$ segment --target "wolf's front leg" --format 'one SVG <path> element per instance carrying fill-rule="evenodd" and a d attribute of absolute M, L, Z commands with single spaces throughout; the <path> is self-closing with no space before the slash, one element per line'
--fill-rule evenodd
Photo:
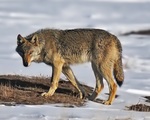
<path fill-rule="evenodd" d="M 61 62 L 55 62 L 54 66 L 52 68 L 52 80 L 49 91 L 47 92 L 42 93 L 42 96 L 48 97 L 53 95 L 58 86 L 58 81 L 59 83 L 60 76 L 62 69 L 63 63 Z"/>

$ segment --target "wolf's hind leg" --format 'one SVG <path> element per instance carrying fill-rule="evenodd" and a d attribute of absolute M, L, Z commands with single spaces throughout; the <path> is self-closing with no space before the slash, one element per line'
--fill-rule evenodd
<path fill-rule="evenodd" d="M 109 97 L 107 101 L 103 101 L 103 103 L 107 105 L 111 105 L 115 98 L 116 93 L 117 89 L 117 86 L 115 82 L 114 83 L 113 71 L 112 73 L 113 65 L 110 61 L 110 64 L 109 62 L 105 62 L 101 68 L 103 76 L 107 82 L 109 87 L 109 94 L 110 92 Z"/>
<path fill-rule="evenodd" d="M 62 71 L 62 72 L 72 84 L 79 92 L 81 100 L 85 95 L 85 91 L 84 90 L 80 85 L 80 84 L 73 73 L 72 69 L 68 66 L 63 66 Z"/>
<path fill-rule="evenodd" d="M 104 88 L 103 79 L 102 75 L 101 75 L 99 70 L 98 69 L 98 68 L 95 63 L 92 62 L 91 65 L 92 65 L 92 69 L 93 69 L 96 80 L 96 84 L 95 89 L 91 96 L 89 96 L 90 101 L 91 100 L 94 100 L 102 90 Z"/>

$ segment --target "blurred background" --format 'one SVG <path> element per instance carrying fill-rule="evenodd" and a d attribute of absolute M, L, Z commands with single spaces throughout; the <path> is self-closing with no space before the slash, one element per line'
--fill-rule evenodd
<path fill-rule="evenodd" d="M 126 78 L 138 78 L 143 75 L 149 77 L 150 67 L 150 37 L 147 35 L 135 35 L 123 36 L 120 34 L 132 31 L 150 29 L 150 0 L 31 0 L 0 0 L 0 62 L 0 74 L 11 74 L 34 75 L 40 75 L 38 74 L 47 75 L 51 75 L 51 68 L 43 64 L 38 64 L 33 63 L 30 67 L 24 68 L 20 57 L 15 51 L 17 39 L 16 38 L 18 34 L 25 36 L 42 28 L 55 28 L 60 29 L 83 28 L 98 28 L 107 30 L 112 33 L 116 35 L 120 39 L 123 46 L 123 52 L 125 68 L 127 76 Z M 91 69 L 89 64 L 85 64 L 81 67 L 73 67 L 76 73 L 79 78 L 84 79 L 89 79 L 89 76 L 91 76 Z M 82 71 L 86 71 L 83 75 Z"/>
<path fill-rule="evenodd" d="M 104 120 L 122 119 L 131 120 L 132 118 L 135 120 L 149 120 L 149 113 L 127 111 L 127 106 L 134 104 L 146 103 L 144 96 L 150 96 L 150 33 L 144 34 L 134 34 L 122 35 L 125 33 L 129 33 L 133 31 L 150 30 L 150 0 L 0 0 L 0 75 L 7 74 L 33 76 L 46 76 L 51 77 L 51 67 L 48 66 L 42 63 L 40 64 L 32 63 L 30 67 L 25 67 L 23 66 L 21 57 L 16 53 L 15 49 L 17 45 L 17 35 L 20 34 L 24 36 L 43 28 L 71 29 L 76 28 L 95 28 L 104 29 L 116 35 L 121 41 L 123 49 L 123 59 L 125 78 L 123 86 L 117 89 L 117 97 L 112 106 L 107 106 L 89 101 L 83 107 L 67 108 L 50 105 L 38 106 L 31 106 L 19 105 L 10 107 L 1 105 L 0 109 L 1 111 L 1 118 L 4 120 L 8 119 L 11 120 L 18 119 L 43 119 L 63 119 L 66 115 L 69 120 L 81 119 L 92 120 L 97 118 L 107 118 Z M 86 64 L 72 66 L 74 73 L 80 82 L 95 88 L 95 79 L 90 63 L 84 63 Z M 105 87 L 101 94 L 98 97 L 102 99 L 107 99 L 108 87 L 106 81 L 104 81 Z M 62 74 L 60 78 L 67 79 Z M 138 116 L 142 116 L 139 119 Z"/>

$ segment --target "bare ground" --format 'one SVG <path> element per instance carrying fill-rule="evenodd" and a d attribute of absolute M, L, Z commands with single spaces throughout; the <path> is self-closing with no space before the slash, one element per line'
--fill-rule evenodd
<path fill-rule="evenodd" d="M 137 105 L 132 105 L 126 108 L 130 109 L 128 110 L 136 111 L 149 112 L 150 112 L 150 106 L 143 104 L 135 104 Z"/>
<path fill-rule="evenodd" d="M 77 90 L 73 87 L 69 81 L 60 80 L 58 89 L 56 90 L 55 94 L 51 97 L 46 98 L 41 96 L 41 93 L 46 92 L 49 90 L 50 82 L 50 78 L 40 77 L 27 77 L 16 75 L 0 75 L 0 103 L 3 104 L 7 105 L 24 104 L 30 104 L 34 105 L 41 104 L 47 104 L 62 103 L 70 105 L 74 105 L 79 106 L 84 105 L 84 104 L 86 100 L 78 98 L 78 94 Z M 87 93 L 91 93 L 92 92 L 92 88 L 85 85 L 82 85 Z"/>
<path fill-rule="evenodd" d="M 33 105 L 48 104 L 63 103 L 65 107 L 83 106 L 86 102 L 88 100 L 84 99 L 80 99 L 78 96 L 78 92 L 77 91 L 72 85 L 69 81 L 62 80 L 62 78 L 59 82 L 59 84 L 58 88 L 53 96 L 46 98 L 41 96 L 41 93 L 45 92 L 49 90 L 50 82 L 50 78 L 42 77 L 28 77 L 17 75 L 0 75 L 0 104 L 8 105 L 13 106 L 11 105 L 22 104 Z M 127 106 L 128 110 L 141 111 L 143 111 L 150 112 L 150 106 L 148 106 L 144 104 L 135 104 L 137 105 Z M 87 93 L 85 97 L 92 93 L 93 89 L 93 88 L 82 84 L 80 85 L 84 88 L 86 93 Z M 146 102 L 150 103 L 150 96 L 145 96 Z M 101 101 L 100 99 L 96 99 L 95 102 L 101 103 Z M 118 97 L 118 95 L 115 96 Z"/>
<path fill-rule="evenodd" d="M 146 29 L 148 30 L 142 30 L 132 31 L 125 33 L 121 34 L 124 35 L 150 35 L 150 29 Z"/>

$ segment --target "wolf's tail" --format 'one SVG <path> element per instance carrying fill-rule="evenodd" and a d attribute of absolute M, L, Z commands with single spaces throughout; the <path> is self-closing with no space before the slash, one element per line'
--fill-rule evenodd
<path fill-rule="evenodd" d="M 124 79 L 124 75 L 122 63 L 121 57 L 120 59 L 118 59 L 116 63 L 114 65 L 114 76 L 118 85 L 121 87 L 123 83 Z"/>
<path fill-rule="evenodd" d="M 116 47 L 118 48 L 119 55 L 118 53 L 118 60 L 115 62 L 114 67 L 114 71 L 113 69 L 115 79 L 116 79 L 117 84 L 121 87 L 121 86 L 123 83 L 124 79 L 124 75 L 122 61 L 122 47 L 120 41 L 119 42 L 118 38 L 116 38 L 117 40 L 116 46 L 117 45 Z"/>

